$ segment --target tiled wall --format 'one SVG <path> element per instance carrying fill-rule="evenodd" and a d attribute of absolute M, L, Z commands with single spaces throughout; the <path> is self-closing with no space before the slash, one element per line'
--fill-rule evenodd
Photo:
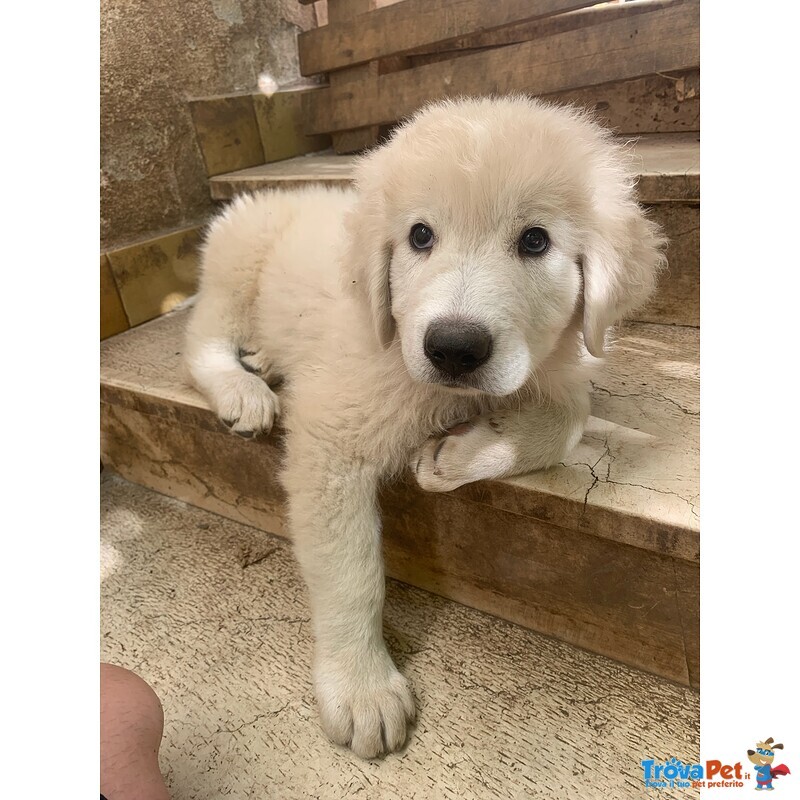
<path fill-rule="evenodd" d="M 195 292 L 198 256 L 202 226 L 193 226 L 100 254 L 100 305 L 101 313 L 100 338 L 103 339 L 154 318 L 171 310 Z"/>
<path fill-rule="evenodd" d="M 259 94 L 248 94 L 233 96 L 202 98 L 189 101 L 198 143 L 202 152 L 208 177 L 330 148 L 331 144 L 330 136 L 306 136 L 303 130 L 302 104 L 304 95 L 314 89 L 306 88 L 295 90 L 283 90 L 269 97 Z"/>

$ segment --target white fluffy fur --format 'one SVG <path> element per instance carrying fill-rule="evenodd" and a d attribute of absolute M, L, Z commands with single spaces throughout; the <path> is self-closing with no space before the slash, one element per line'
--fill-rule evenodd
<path fill-rule="evenodd" d="M 580 438 L 589 410 L 586 350 L 602 356 L 606 329 L 650 295 L 663 260 L 661 235 L 635 202 L 629 154 L 584 114 L 524 98 L 448 102 L 429 106 L 396 132 L 390 142 L 359 161 L 356 189 L 312 188 L 285 193 L 269 192 L 237 199 L 211 226 L 204 252 L 201 288 L 188 329 L 186 362 L 193 380 L 231 429 L 244 435 L 268 431 L 279 411 L 278 399 L 265 381 L 281 376 L 282 421 L 288 432 L 283 476 L 296 552 L 309 588 L 315 636 L 314 683 L 323 725 L 331 738 L 367 758 L 402 747 L 415 708 L 410 687 L 391 661 L 382 638 L 383 573 L 376 485 L 410 465 L 424 490 L 447 491 L 471 481 L 520 473 L 557 464 Z M 424 355 L 422 343 L 429 322 L 444 317 L 478 322 L 491 332 L 494 348 L 487 363 L 449 387 Z M 551 246 L 542 257 L 520 257 L 517 244 L 522 231 L 538 225 L 550 232 Z M 437 237 L 430 252 L 411 249 L 408 231 L 419 221 L 432 227 Z"/>

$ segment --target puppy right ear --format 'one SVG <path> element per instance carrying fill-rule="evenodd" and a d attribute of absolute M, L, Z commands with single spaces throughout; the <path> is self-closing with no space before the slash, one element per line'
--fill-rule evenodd
<path fill-rule="evenodd" d="M 396 328 L 391 309 L 390 267 L 392 256 L 392 244 L 389 237 L 385 211 L 385 199 L 382 188 L 375 175 L 379 172 L 375 163 L 380 156 L 380 150 L 362 159 L 357 170 L 356 187 L 359 196 L 355 205 L 348 213 L 345 220 L 345 229 L 348 241 L 346 249 L 345 262 L 342 266 L 344 285 L 368 306 L 376 336 L 382 347 L 387 348 L 393 340 Z"/>
<path fill-rule="evenodd" d="M 645 216 L 638 204 L 630 198 L 623 195 L 615 203 L 609 199 L 597 213 L 597 229 L 590 235 L 583 258 L 584 304 L 584 341 L 590 354 L 599 358 L 604 357 L 604 344 L 606 331 L 626 314 L 642 305 L 651 294 L 655 286 L 657 276 L 666 263 L 664 253 L 665 240 L 659 227 Z"/>

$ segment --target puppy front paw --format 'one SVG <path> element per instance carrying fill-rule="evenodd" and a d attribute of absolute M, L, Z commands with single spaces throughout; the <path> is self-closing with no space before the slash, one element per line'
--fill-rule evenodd
<path fill-rule="evenodd" d="M 315 664 L 314 677 L 315 692 L 319 707 L 322 727 L 331 740 L 338 744 L 348 746 L 360 757 L 368 759 L 399 750 L 405 742 L 409 723 L 413 721 L 415 714 L 415 703 L 409 683 L 395 667 L 388 653 L 370 654 L 367 659 L 321 659 Z"/>
<path fill-rule="evenodd" d="M 451 491 L 465 484 L 484 479 L 498 478 L 508 474 L 515 464 L 516 454 L 513 444 L 501 435 L 490 419 L 482 417 L 456 426 L 448 431 L 443 437 L 431 437 L 413 457 L 410 464 L 420 487 L 426 491 L 441 492 Z"/>
<path fill-rule="evenodd" d="M 219 390 L 214 398 L 215 410 L 222 421 L 233 432 L 244 438 L 250 438 L 269 432 L 279 411 L 279 401 L 277 396 L 259 376 L 247 372 L 227 381 Z"/>

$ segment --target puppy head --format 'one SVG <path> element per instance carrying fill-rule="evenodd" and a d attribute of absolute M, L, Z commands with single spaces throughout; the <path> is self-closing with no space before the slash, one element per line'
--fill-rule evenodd
<path fill-rule="evenodd" d="M 444 102 L 429 106 L 396 131 L 391 141 L 362 159 L 357 170 L 358 201 L 348 220 L 350 280 L 370 305 L 377 337 L 385 346 L 398 336 L 407 370 L 416 380 L 504 396 L 518 389 L 554 350 L 564 333 L 581 312 L 586 347 L 594 356 L 602 356 L 606 330 L 650 295 L 663 260 L 663 241 L 655 224 L 647 220 L 635 200 L 630 155 L 584 113 L 522 97 Z"/>

